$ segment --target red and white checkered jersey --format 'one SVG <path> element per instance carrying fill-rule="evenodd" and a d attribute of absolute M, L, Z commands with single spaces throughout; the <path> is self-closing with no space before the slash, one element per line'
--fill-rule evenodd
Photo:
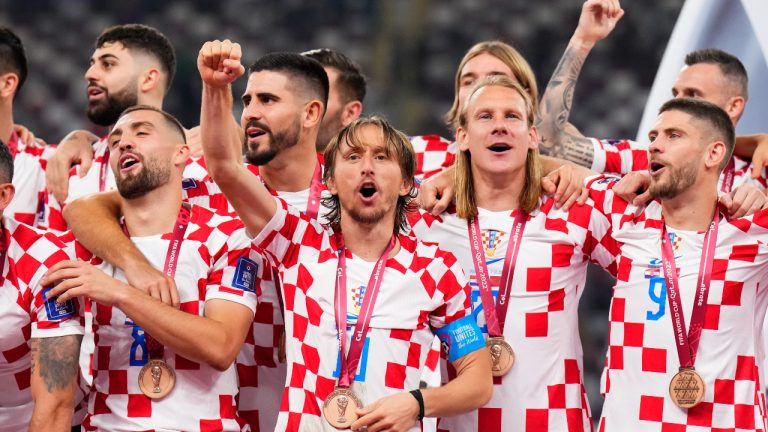
<path fill-rule="evenodd" d="M 59 305 L 54 301 L 46 301 L 44 295 L 47 290 L 40 285 L 40 280 L 50 267 L 60 261 L 70 259 L 63 243 L 54 236 L 4 216 L 2 220 L 4 229 L 2 234 L 8 247 L 2 274 L 3 283 L 0 289 L 0 374 L 0 431 L 6 432 L 26 430 L 32 413 L 33 403 L 30 388 L 31 371 L 30 338 L 44 338 L 83 334 L 82 309 L 77 301 L 72 300 Z"/>
<path fill-rule="evenodd" d="M 693 432 L 716 430 L 739 431 L 765 431 L 765 402 L 758 365 L 764 354 L 760 334 L 767 304 L 765 280 L 768 275 L 768 211 L 763 210 L 749 217 L 729 221 L 720 220 L 704 324 L 694 366 L 705 382 L 705 393 L 701 404 L 687 410 L 678 408 L 669 397 L 669 383 L 680 367 L 662 267 L 661 246 L 662 219 L 660 202 L 654 201 L 644 208 L 634 207 L 612 194 L 610 179 L 592 181 L 591 195 L 599 209 L 611 219 L 610 239 L 602 242 L 618 250 L 616 278 L 609 316 L 609 345 L 604 380 L 605 401 L 599 431 L 670 431 Z M 705 234 L 668 228 L 679 275 L 680 298 L 686 323 L 690 323 Z"/>
<path fill-rule="evenodd" d="M 85 430 L 131 431 L 136 430 L 235 431 L 248 430 L 236 413 L 237 376 L 234 364 L 224 372 L 217 371 L 213 367 L 184 358 L 169 348 L 165 348 L 164 359 L 176 372 L 176 384 L 171 393 L 163 399 L 152 400 L 142 394 L 138 386 L 138 375 L 148 356 L 144 331 L 119 309 L 91 303 L 93 314 L 93 331 L 95 343 L 93 387 L 89 399 L 88 414 L 83 423 Z M 193 205 L 190 220 L 180 251 L 175 277 L 182 311 L 203 316 L 206 301 L 217 299 L 238 303 L 254 311 L 256 307 L 256 265 L 252 258 L 256 256 L 240 220 L 215 214 L 212 210 Z M 162 269 L 172 234 L 130 238 L 154 267 Z M 121 270 L 91 257 L 78 246 L 79 258 L 89 259 L 107 274 L 125 282 L 125 275 Z"/>
<path fill-rule="evenodd" d="M 24 143 L 14 131 L 7 145 L 14 160 L 14 172 L 12 182 L 15 188 L 15 195 L 3 214 L 31 226 L 38 226 L 38 215 L 44 214 L 45 196 L 45 172 L 46 162 L 42 155 L 46 149 Z"/>
<path fill-rule="evenodd" d="M 607 219 L 592 208 L 591 203 L 574 207 L 568 212 L 555 208 L 552 198 L 542 198 L 539 207 L 530 214 L 525 228 L 513 278 L 503 334 L 515 352 L 515 364 L 506 376 L 494 379 L 494 393 L 488 404 L 476 411 L 439 420 L 438 431 L 524 432 L 567 431 L 592 431 L 592 422 L 583 382 L 582 351 L 578 328 L 578 304 L 584 287 L 588 260 L 597 260 L 605 267 L 612 267 L 614 256 L 599 243 L 609 227 Z M 483 332 L 487 334 L 486 322 L 470 246 L 467 221 L 451 211 L 436 217 L 424 212 L 411 214 L 410 221 L 414 232 L 422 241 L 437 242 L 440 247 L 455 254 L 470 279 L 473 312 Z M 514 219 L 517 211 L 490 211 L 479 208 L 478 219 L 494 299 L 498 298 L 501 276 Z M 447 378 L 456 373 L 449 368 Z"/>
<path fill-rule="evenodd" d="M 337 384 L 339 348 L 334 309 L 335 277 L 338 259 L 334 234 L 277 198 L 278 209 L 272 219 L 253 241 L 280 270 L 285 305 L 286 347 L 288 373 L 276 431 L 334 430 L 322 419 L 321 408 L 325 398 Z M 398 238 L 401 248 L 395 256 L 386 261 L 381 286 L 358 368 L 352 388 L 366 405 L 384 396 L 417 388 L 434 336 L 434 331 L 470 315 L 469 289 L 462 271 L 453 255 L 401 234 Z M 352 269 L 361 259 L 348 252 L 347 258 L 348 268 Z M 350 281 L 346 287 L 351 291 L 360 290 L 360 285 Z"/>
<path fill-rule="evenodd" d="M 85 176 L 81 178 L 79 174 L 80 166 L 76 166 L 71 169 L 69 175 L 69 187 L 66 202 L 62 205 L 51 193 L 47 193 L 47 212 L 45 216 L 45 228 L 57 232 L 63 232 L 69 229 L 62 213 L 64 205 L 76 199 L 90 194 L 116 188 L 115 177 L 109 165 L 108 141 L 106 136 L 93 144 L 94 158 L 91 167 Z M 190 158 L 185 168 L 184 177 L 199 179 L 207 179 L 208 175 L 204 162 L 202 158 Z M 104 184 L 102 189 L 101 180 L 103 176 Z"/>
<path fill-rule="evenodd" d="M 599 173 L 607 173 L 624 175 L 633 171 L 648 170 L 648 144 L 629 140 L 604 140 L 592 138 L 594 153 L 592 170 Z M 764 190 L 768 187 L 768 174 L 764 167 L 761 178 L 753 179 L 751 175 L 752 163 L 733 154 L 734 166 L 732 189 L 744 184 L 750 184 Z M 724 176 L 721 174 L 718 190 L 722 190 Z"/>
<path fill-rule="evenodd" d="M 415 177 L 421 179 L 425 179 L 430 177 L 453 165 L 457 148 L 456 143 L 436 135 L 426 135 L 422 136 L 413 136 L 409 138 L 416 154 L 417 160 L 417 167 Z"/>

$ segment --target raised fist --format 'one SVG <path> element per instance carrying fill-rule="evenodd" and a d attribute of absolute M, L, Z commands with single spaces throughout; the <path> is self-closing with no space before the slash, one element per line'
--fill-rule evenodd
<path fill-rule="evenodd" d="M 227 39 L 223 41 L 217 40 L 206 42 L 199 52 L 197 64 L 204 85 L 214 86 L 219 87 L 228 85 L 244 74 L 245 69 L 241 63 L 242 50 L 239 44 Z"/>
<path fill-rule="evenodd" d="M 573 36 L 585 43 L 593 44 L 603 39 L 609 35 L 624 14 L 624 10 L 621 8 L 618 0 L 587 0 L 583 5 L 577 28 Z"/>

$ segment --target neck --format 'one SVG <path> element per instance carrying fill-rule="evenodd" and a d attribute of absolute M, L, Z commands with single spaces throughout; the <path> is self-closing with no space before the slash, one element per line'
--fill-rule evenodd
<path fill-rule="evenodd" d="M 180 180 L 176 182 L 169 182 L 139 198 L 123 200 L 122 209 L 126 224 L 131 236 L 146 236 L 164 234 L 173 230 L 182 202 Z"/>
<path fill-rule="evenodd" d="M 383 220 L 378 223 L 370 224 L 362 224 L 353 220 L 347 215 L 342 214 L 340 224 L 343 235 L 345 247 L 347 249 L 355 255 L 369 262 L 374 262 L 378 260 L 388 245 L 393 235 L 394 215 L 384 218 L 390 222 L 388 224 Z M 394 256 L 400 248 L 397 243 L 388 256 Z"/>
<path fill-rule="evenodd" d="M 13 118 L 12 109 L 9 105 L 4 103 L 0 105 L 0 139 L 7 144 L 10 140 L 13 133 L 14 122 Z"/>
<path fill-rule="evenodd" d="M 259 167 L 259 174 L 267 185 L 272 189 L 276 191 L 287 192 L 297 192 L 309 188 L 318 162 L 314 144 L 305 146 L 303 142 L 292 147 L 280 151 L 278 155 L 268 163 Z"/>
<path fill-rule="evenodd" d="M 502 173 L 493 173 L 483 172 L 477 168 L 473 169 L 473 183 L 477 207 L 492 211 L 502 211 L 515 209 L 519 207 L 520 198 L 525 184 L 525 168 L 524 166 L 513 171 Z"/>
<path fill-rule="evenodd" d="M 706 231 L 709 227 L 717 207 L 717 194 L 716 187 L 702 188 L 694 185 L 674 198 L 661 200 L 663 218 L 668 227 L 676 229 L 694 231 Z"/>

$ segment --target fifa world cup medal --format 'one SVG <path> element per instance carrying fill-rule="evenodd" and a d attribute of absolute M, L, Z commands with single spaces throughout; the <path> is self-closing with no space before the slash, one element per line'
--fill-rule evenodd
<path fill-rule="evenodd" d="M 143 394 L 152 399 L 160 399 L 168 395 L 175 385 L 175 373 L 171 367 L 162 359 L 153 359 L 143 366 L 139 373 L 138 378 L 139 386 Z"/>

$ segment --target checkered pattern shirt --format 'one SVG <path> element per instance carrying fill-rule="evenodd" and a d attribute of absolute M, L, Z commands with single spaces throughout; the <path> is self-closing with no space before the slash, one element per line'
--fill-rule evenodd
<path fill-rule="evenodd" d="M 674 405 L 669 395 L 669 383 L 680 366 L 673 332 L 661 259 L 661 204 L 655 200 L 643 208 L 635 207 L 613 195 L 609 179 L 592 181 L 591 195 L 599 209 L 611 219 L 610 239 L 602 241 L 610 249 L 617 249 L 616 283 L 609 313 L 609 346 L 603 380 L 605 397 L 599 431 L 671 431 L 692 432 L 722 430 L 743 432 L 765 431 L 765 402 L 758 365 L 764 356 L 760 333 L 768 299 L 764 282 L 768 273 L 768 211 L 764 210 L 749 217 L 720 222 L 704 325 L 694 366 L 705 382 L 705 394 L 702 402 L 694 408 L 683 410 Z M 687 326 L 695 296 L 704 233 L 670 230 L 679 274 L 680 296 Z"/>
<path fill-rule="evenodd" d="M 456 143 L 436 135 L 426 135 L 424 136 L 414 136 L 410 137 L 410 141 L 414 149 L 417 159 L 417 168 L 415 176 L 420 179 L 426 179 L 453 165 L 457 148 Z"/>
<path fill-rule="evenodd" d="M 176 384 L 171 393 L 163 399 L 152 400 L 142 394 L 138 386 L 138 373 L 147 361 L 147 349 L 143 330 L 132 322 L 121 310 L 92 302 L 95 347 L 93 387 L 89 398 L 88 415 L 83 423 L 85 430 L 131 431 L 139 430 L 230 431 L 248 430 L 236 413 L 237 378 L 234 363 L 227 371 L 219 372 L 210 366 L 184 358 L 165 347 L 164 359 L 176 372 Z M 192 206 L 191 218 L 180 250 L 175 279 L 181 302 L 180 309 L 185 312 L 203 316 L 206 301 L 220 299 L 238 303 L 252 310 L 256 309 L 255 265 L 252 260 L 255 256 L 241 222 L 232 218 L 214 214 L 211 210 L 198 206 Z M 171 233 L 160 236 L 132 237 L 134 243 L 155 268 L 163 268 Z M 100 261 L 78 247 L 79 258 L 88 259 L 109 275 L 124 281 L 126 277 L 121 270 Z"/>
<path fill-rule="evenodd" d="M 50 267 L 60 261 L 69 259 L 63 244 L 54 236 L 21 223 L 5 215 L 2 219 L 4 229 L 2 233 L 8 248 L 2 275 L 3 284 L 0 288 L 0 321 L 2 329 L 0 333 L 0 416 L 0 432 L 26 430 L 32 413 L 33 405 L 30 388 L 31 371 L 30 338 L 44 338 L 83 334 L 82 309 L 77 301 L 70 301 L 60 305 L 44 299 L 44 288 L 40 284 L 40 280 Z"/>
<path fill-rule="evenodd" d="M 27 225 L 38 226 L 38 215 L 44 212 L 45 198 L 45 175 L 46 159 L 42 156 L 47 149 L 24 143 L 15 132 L 7 144 L 14 161 L 14 173 L 12 182 L 15 187 L 15 196 L 3 213 Z"/>
<path fill-rule="evenodd" d="M 596 172 L 624 175 L 633 171 L 648 170 L 648 144 L 627 140 L 604 140 L 592 138 L 594 152 L 593 163 L 591 169 Z M 761 178 L 755 179 L 751 178 L 751 162 L 734 155 L 734 173 L 732 189 L 744 184 L 750 184 L 764 190 L 768 187 L 768 175 L 764 167 Z M 722 190 L 723 175 L 721 176 L 718 190 Z"/>
<path fill-rule="evenodd" d="M 338 260 L 334 235 L 277 198 L 278 210 L 253 241 L 280 270 L 283 287 L 286 312 L 285 320 L 286 330 L 287 378 L 276 431 L 334 430 L 322 419 L 321 408 L 325 398 L 337 384 L 339 347 L 333 306 L 334 302 L 335 276 Z M 353 387 L 364 404 L 369 404 L 384 396 L 417 388 L 434 336 L 433 330 L 471 314 L 466 279 L 454 256 L 404 235 L 399 235 L 400 248 L 396 256 L 387 260 L 381 287 Z M 347 261 L 350 266 L 360 259 L 348 254 Z"/>
<path fill-rule="evenodd" d="M 516 355 L 515 364 L 506 376 L 494 379 L 494 393 L 488 404 L 476 411 L 439 420 L 438 431 L 526 432 L 565 431 L 592 431 L 592 422 L 583 382 L 581 344 L 578 329 L 578 303 L 584 288 L 588 260 L 593 259 L 608 267 L 613 266 L 613 255 L 600 244 L 607 231 L 608 220 L 593 209 L 590 203 L 572 207 L 569 213 L 555 208 L 552 198 L 542 198 L 539 207 L 531 213 L 524 231 L 511 288 L 509 307 L 503 333 Z M 486 322 L 469 241 L 467 222 L 451 211 L 436 217 L 424 212 L 412 214 L 410 220 L 415 234 L 423 241 L 437 242 L 440 247 L 455 254 L 470 279 L 473 312 L 483 332 L 487 334 Z M 478 218 L 493 296 L 497 300 L 502 271 L 516 211 L 493 212 L 480 208 Z M 455 374 L 449 367 L 446 378 Z"/>

